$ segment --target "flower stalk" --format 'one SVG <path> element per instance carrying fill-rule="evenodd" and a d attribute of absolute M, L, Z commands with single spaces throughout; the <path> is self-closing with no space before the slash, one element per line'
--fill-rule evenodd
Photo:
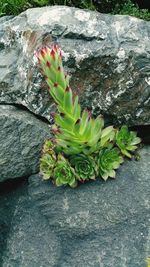
<path fill-rule="evenodd" d="M 106 181 L 108 177 L 115 178 L 116 170 L 123 161 L 124 156 L 131 158 L 133 151 L 137 149 L 137 145 L 141 142 L 140 138 L 136 136 L 136 132 L 129 132 L 127 126 L 122 126 L 120 130 L 116 130 L 113 126 L 104 127 L 104 119 L 100 114 L 97 118 L 93 118 L 90 112 L 84 108 L 83 112 L 79 103 L 79 99 L 78 95 L 74 96 L 69 84 L 69 76 L 65 74 L 62 62 L 62 53 L 60 47 L 55 44 L 40 49 L 35 53 L 48 86 L 50 94 L 57 106 L 57 112 L 53 115 L 55 123 L 52 127 L 54 138 L 53 143 L 50 139 L 46 141 L 43 147 L 43 151 L 40 163 L 40 170 L 44 179 L 52 179 L 56 186 L 67 185 L 73 188 L 77 186 L 78 181 L 94 180 L 98 176 L 102 177 Z"/>

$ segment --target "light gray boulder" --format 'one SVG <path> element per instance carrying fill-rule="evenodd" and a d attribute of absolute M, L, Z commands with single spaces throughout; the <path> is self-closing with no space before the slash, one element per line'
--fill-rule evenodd
<path fill-rule="evenodd" d="M 14 106 L 8 105 L 0 105 L 0 182 L 8 179 L 25 176 L 28 176 L 34 173 L 37 173 L 39 169 L 39 160 L 43 143 L 45 139 L 51 137 L 49 128 L 47 123 L 44 122 L 38 118 L 30 112 Z"/>
<path fill-rule="evenodd" d="M 16 17 L 3 19 L 0 25 L 0 103 L 16 103 L 24 105 L 31 111 L 44 117 L 49 118 L 50 111 L 54 110 L 53 102 L 48 93 L 35 65 L 34 51 L 43 44 L 44 45 L 53 41 L 57 41 L 63 49 L 64 61 L 66 69 L 71 75 L 71 85 L 74 91 L 80 95 L 80 99 L 82 103 L 82 107 L 88 107 L 94 114 L 103 113 L 111 121 L 119 123 L 125 122 L 129 125 L 140 125 L 149 124 L 150 120 L 150 22 L 145 21 L 129 16 L 115 16 L 88 11 L 62 6 L 54 6 L 40 8 L 30 9 Z"/>

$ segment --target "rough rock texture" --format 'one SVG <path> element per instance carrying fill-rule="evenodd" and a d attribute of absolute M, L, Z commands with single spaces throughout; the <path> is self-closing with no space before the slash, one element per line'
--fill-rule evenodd
<path fill-rule="evenodd" d="M 146 258 L 150 256 L 150 183 L 149 164 L 150 147 L 144 147 L 140 153 L 141 157 L 141 161 L 127 161 L 118 172 L 116 180 L 110 180 L 106 183 L 101 180 L 85 184 L 80 186 L 76 189 L 64 188 L 56 188 L 48 181 L 43 182 L 38 175 L 34 175 L 29 178 L 29 183 L 14 192 L 8 194 L 4 193 L 1 202 L 1 213 L 0 224 L 2 228 L 2 234 L 0 254 L 3 260 L 2 267 L 40 267 L 85 267 L 146 267 Z"/>
<path fill-rule="evenodd" d="M 59 238 L 51 230 L 48 226 L 45 218 L 41 216 L 40 212 L 35 208 L 35 204 L 32 200 L 27 193 L 27 184 L 23 184 L 21 188 L 20 184 L 16 190 L 10 190 L 9 193 L 3 193 L 0 199 L 1 214 L 0 219 L 0 228 L 1 232 L 0 241 L 0 266 L 5 267 L 47 267 L 55 266 L 55 262 L 56 263 L 60 256 L 61 247 L 59 242 Z"/>
<path fill-rule="evenodd" d="M 75 92 L 79 92 L 83 106 L 91 108 L 95 114 L 101 112 L 108 116 L 112 120 L 120 122 L 126 122 L 131 125 L 149 124 L 150 120 L 150 22 L 143 21 L 133 17 L 125 16 L 113 16 L 62 6 L 49 7 L 30 9 L 15 18 L 10 18 L 2 19 L 0 26 L 0 67 L 1 71 L 0 80 L 0 103 L 20 103 L 36 114 L 49 118 L 49 113 L 54 107 L 43 82 L 35 67 L 35 59 L 33 55 L 34 50 L 42 44 L 57 40 L 63 49 L 66 68 L 71 73 L 71 84 Z"/>
<path fill-rule="evenodd" d="M 37 118 L 29 112 L 13 106 L 7 105 L 0 105 L 0 182 L 6 179 L 20 177 L 24 176 L 28 176 L 34 173 L 38 172 L 39 159 L 41 151 L 42 145 L 45 139 L 51 137 L 50 132 L 48 125 Z"/>

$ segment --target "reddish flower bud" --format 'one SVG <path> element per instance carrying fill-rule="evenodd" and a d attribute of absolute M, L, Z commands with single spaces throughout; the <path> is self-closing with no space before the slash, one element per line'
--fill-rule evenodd
<path fill-rule="evenodd" d="M 59 45 L 55 44 L 54 43 L 53 48 L 57 53 L 58 47 L 58 46 Z"/>
<path fill-rule="evenodd" d="M 48 53 L 48 49 L 46 45 L 45 47 L 43 47 L 44 52 L 47 53 Z"/>
<path fill-rule="evenodd" d="M 51 68 L 51 65 L 49 61 L 47 61 L 46 64 L 47 67 L 50 68 Z"/>
<path fill-rule="evenodd" d="M 40 50 L 41 57 L 42 55 L 43 59 L 45 56 L 45 52 L 43 48 Z"/>
<path fill-rule="evenodd" d="M 54 49 L 52 49 L 50 54 L 53 58 L 54 60 L 55 58 L 55 53 Z"/>
<path fill-rule="evenodd" d="M 70 91 L 70 87 L 68 85 L 66 88 L 66 92 L 69 92 Z"/>
<path fill-rule="evenodd" d="M 58 83 L 56 81 L 54 84 L 54 87 L 58 87 Z"/>

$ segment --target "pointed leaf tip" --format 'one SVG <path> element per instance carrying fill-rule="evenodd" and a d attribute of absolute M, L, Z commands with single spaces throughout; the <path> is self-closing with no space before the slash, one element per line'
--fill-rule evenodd
<path fill-rule="evenodd" d="M 70 87 L 68 85 L 66 88 L 66 92 L 69 92 L 70 91 Z"/>
<path fill-rule="evenodd" d="M 55 53 L 54 49 L 52 49 L 50 54 L 51 54 L 52 57 L 55 58 Z"/>
<path fill-rule="evenodd" d="M 44 58 L 45 56 L 45 52 L 43 47 L 40 51 L 41 56 Z"/>
<path fill-rule="evenodd" d="M 78 119 L 75 124 L 76 124 L 76 125 L 80 123 L 80 121 L 82 120 Z"/>
<path fill-rule="evenodd" d="M 51 65 L 49 61 L 48 62 L 47 60 L 46 65 L 50 70 L 51 66 Z"/>
<path fill-rule="evenodd" d="M 56 43 L 53 45 L 54 50 L 57 51 L 59 47 L 58 46 Z"/>
<path fill-rule="evenodd" d="M 58 87 L 58 83 L 56 81 L 54 84 L 54 87 Z"/>

